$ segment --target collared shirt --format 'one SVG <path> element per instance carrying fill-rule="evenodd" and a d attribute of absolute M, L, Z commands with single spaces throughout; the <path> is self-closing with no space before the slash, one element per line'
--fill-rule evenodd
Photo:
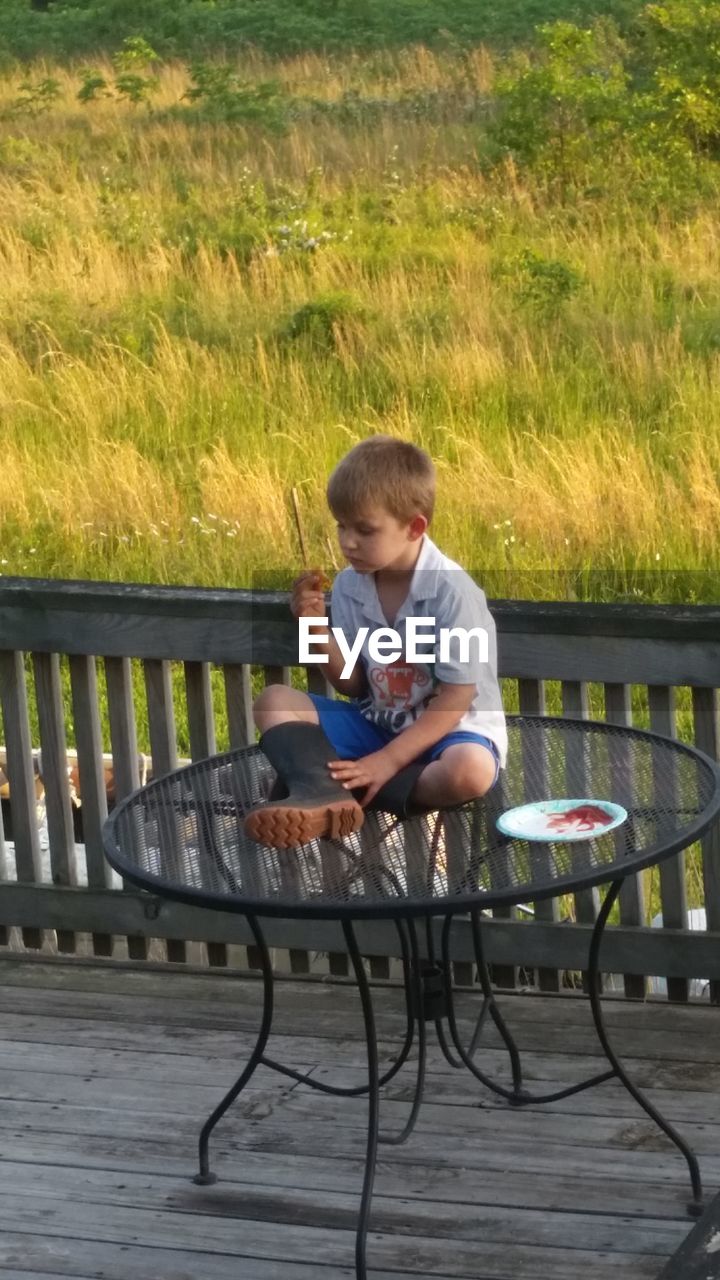
<path fill-rule="evenodd" d="M 374 574 L 360 574 L 350 566 L 342 570 L 334 580 L 331 597 L 331 625 L 341 628 L 348 644 L 353 644 L 362 627 L 370 628 L 359 655 L 366 671 L 370 693 L 356 703 L 365 718 L 396 734 L 420 718 L 440 683 L 477 685 L 472 703 L 452 731 L 467 731 L 485 735 L 497 745 L 502 767 L 506 762 L 508 738 L 497 674 L 496 628 L 483 591 L 458 564 L 446 557 L 425 533 L 407 594 L 392 625 L 387 621 L 378 596 Z M 391 626 L 400 636 L 403 658 L 381 664 L 369 654 L 370 634 L 381 628 L 386 630 Z M 470 637 L 469 652 L 461 656 L 459 639 L 450 639 L 448 657 L 441 661 L 440 644 L 442 628 L 482 629 L 487 635 L 487 662 L 476 639 Z M 407 662 L 406 621 L 410 617 L 434 618 L 434 628 L 425 625 L 417 643 L 424 657 L 434 655 L 435 661 Z"/>

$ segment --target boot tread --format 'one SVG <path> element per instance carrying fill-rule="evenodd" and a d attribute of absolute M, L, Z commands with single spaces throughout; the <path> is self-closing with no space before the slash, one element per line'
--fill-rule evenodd
<path fill-rule="evenodd" d="M 279 848 L 285 848 L 306 843 L 311 840 L 325 837 L 342 838 L 359 830 L 364 821 L 364 811 L 357 802 L 344 798 L 332 802 L 284 805 L 277 802 L 256 808 L 246 816 L 244 826 L 246 833 L 257 843 Z"/>

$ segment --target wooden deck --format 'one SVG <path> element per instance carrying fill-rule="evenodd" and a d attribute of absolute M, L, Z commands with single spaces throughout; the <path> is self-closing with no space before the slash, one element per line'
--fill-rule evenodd
<path fill-rule="evenodd" d="M 261 1000 L 260 983 L 231 975 L 17 959 L 0 959 L 0 1189 L 1 1193 L 0 1280 L 102 1277 L 112 1280 L 353 1280 L 353 1230 L 361 1180 L 366 1103 L 325 1097 L 263 1070 L 216 1131 L 214 1165 L 222 1180 L 206 1189 L 192 1184 L 198 1127 L 232 1081 L 253 1041 Z M 416 1131 L 405 1146 L 381 1149 L 369 1250 L 372 1280 L 451 1280 L 590 1280 L 655 1278 L 691 1229 L 685 1164 L 616 1081 L 562 1103 L 514 1111 L 446 1064 L 432 1048 L 427 1098 Z M 607 1017 L 637 1081 L 696 1146 L 709 1199 L 720 1187 L 720 1019 L 715 1008 L 640 1004 L 609 1000 Z M 290 1064 L 354 1084 L 363 1079 L 364 1047 L 355 989 L 348 985 L 294 981 L 278 984 L 276 1033 L 270 1050 Z M 510 995 L 501 1002 L 523 1050 L 527 1079 L 557 1086 L 599 1067 L 587 1004 L 581 997 Z M 402 1027 L 400 992 L 375 989 L 383 1054 L 387 1056 Z M 385 1127 L 398 1126 L 407 1112 L 408 1073 L 388 1087 L 382 1118 Z M 484 1062 L 490 1071 L 507 1069 L 493 1029 L 487 1032 Z M 477 997 L 461 996 L 465 1027 Z"/>

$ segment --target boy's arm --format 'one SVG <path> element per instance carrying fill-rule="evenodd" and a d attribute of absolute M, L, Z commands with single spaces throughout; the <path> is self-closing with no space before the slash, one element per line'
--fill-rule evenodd
<path fill-rule="evenodd" d="M 329 629 L 323 630 L 313 627 L 313 647 L 319 656 L 326 652 L 329 661 L 322 664 L 321 669 L 327 679 L 339 693 L 352 698 L 361 698 L 369 689 L 366 672 L 363 662 L 359 659 L 350 677 L 342 680 L 341 676 L 346 660 Z"/>
<path fill-rule="evenodd" d="M 351 675 L 343 680 L 341 674 L 346 664 L 345 659 L 327 623 L 327 607 L 325 601 L 325 589 L 328 582 L 321 570 L 307 570 L 294 582 L 290 603 L 291 612 L 296 619 L 308 617 L 318 620 L 312 625 L 312 638 L 315 661 L 322 664 L 323 674 L 338 692 L 352 698 L 361 698 L 369 689 L 365 668 L 361 660 L 357 662 Z M 332 604 L 338 613 L 342 613 L 342 604 L 338 596 L 337 581 L 333 589 Z M 322 661 L 323 654 L 327 656 L 327 661 Z M 319 624 L 325 619 L 325 627 Z"/>

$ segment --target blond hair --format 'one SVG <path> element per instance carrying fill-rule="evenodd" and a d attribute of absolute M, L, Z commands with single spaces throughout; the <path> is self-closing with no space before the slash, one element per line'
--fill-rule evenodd
<path fill-rule="evenodd" d="M 327 487 L 327 500 L 334 515 L 347 517 L 373 506 L 380 506 L 398 520 L 407 523 L 419 512 L 431 522 L 435 500 L 435 468 L 430 455 L 416 445 L 385 435 L 375 435 L 364 440 L 343 457 L 331 473 Z"/>

